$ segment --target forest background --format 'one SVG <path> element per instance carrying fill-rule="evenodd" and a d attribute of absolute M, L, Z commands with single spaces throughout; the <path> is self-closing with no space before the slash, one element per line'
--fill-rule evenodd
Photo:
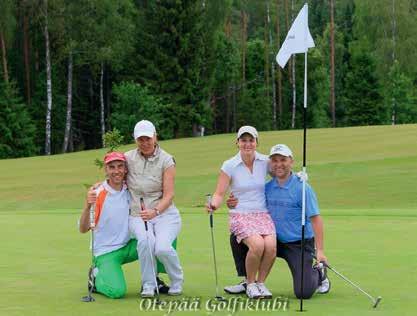
<path fill-rule="evenodd" d="M 132 131 L 137 120 L 148 119 L 154 122 L 161 139 L 166 139 L 234 132 L 242 125 L 254 125 L 260 130 L 281 130 L 302 128 L 302 117 L 304 56 L 294 56 L 282 70 L 274 60 L 291 24 L 304 2 L 299 0 L 80 0 L 0 0 L 0 158 L 55 154 L 103 147 L 103 134 L 116 128 L 126 143 L 133 142 Z M 316 0 L 309 2 L 309 25 L 316 47 L 308 51 L 308 128 L 417 123 L 417 0 Z"/>

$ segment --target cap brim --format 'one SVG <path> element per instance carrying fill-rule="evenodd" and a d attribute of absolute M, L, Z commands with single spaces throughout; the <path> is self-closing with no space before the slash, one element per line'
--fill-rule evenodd
<path fill-rule="evenodd" d="M 139 134 L 135 135 L 135 139 L 136 139 L 143 136 L 151 138 L 155 135 L 154 134 L 153 132 L 140 132 L 142 133 L 137 133 Z"/>
<path fill-rule="evenodd" d="M 111 158 L 104 162 L 106 164 L 107 164 L 114 161 L 121 161 L 126 162 L 126 160 L 124 160 L 118 157 L 113 157 L 115 158 Z"/>
<path fill-rule="evenodd" d="M 253 138 L 257 138 L 258 136 L 250 132 L 246 131 L 237 136 L 237 139 L 241 138 L 244 134 L 248 134 L 252 136 Z"/>
<path fill-rule="evenodd" d="M 281 152 L 276 152 L 272 153 L 268 156 L 271 157 L 275 155 L 279 155 L 287 157 L 292 157 L 291 154 L 289 154 Z"/>

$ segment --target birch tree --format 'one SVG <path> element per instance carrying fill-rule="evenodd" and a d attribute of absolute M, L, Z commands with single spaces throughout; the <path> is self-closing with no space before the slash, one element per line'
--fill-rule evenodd
<path fill-rule="evenodd" d="M 283 113 L 282 104 L 282 73 L 280 67 L 276 67 L 277 71 L 278 101 L 278 110 L 279 116 L 278 121 L 278 128 L 282 128 L 282 117 Z M 281 31 L 280 24 L 280 11 L 281 9 L 280 4 L 280 0 L 276 0 L 276 47 L 280 47 L 281 45 L 280 29 Z M 277 128 L 277 126 L 274 126 L 274 128 Z"/>
<path fill-rule="evenodd" d="M 269 2 L 268 0 L 266 3 L 267 18 L 267 22 L 269 37 L 269 47 L 268 54 L 271 54 L 271 70 L 272 92 L 272 110 L 273 116 L 272 120 L 273 128 L 276 129 L 277 125 L 277 115 L 276 92 L 276 88 L 275 83 L 276 85 L 275 77 L 276 69 L 275 71 L 276 66 L 276 62 L 275 61 L 273 48 L 275 47 L 273 42 L 271 26 L 271 20 Z"/>
<path fill-rule="evenodd" d="M 72 122 L 72 99 L 73 91 L 72 93 L 73 81 L 73 54 L 71 50 L 68 55 L 67 79 L 67 103 L 66 118 L 65 129 L 63 146 L 62 151 L 63 153 L 67 152 L 70 137 Z"/>
<path fill-rule="evenodd" d="M 48 21 L 48 0 L 44 0 L 44 19 L 45 17 L 44 26 L 45 53 L 46 72 L 47 104 L 46 115 L 45 138 L 45 154 L 50 156 L 51 152 L 51 127 L 52 105 L 52 82 L 51 69 L 50 46 L 49 38 Z"/>

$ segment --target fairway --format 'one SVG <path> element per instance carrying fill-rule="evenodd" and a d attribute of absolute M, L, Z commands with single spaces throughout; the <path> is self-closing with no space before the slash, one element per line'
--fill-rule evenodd
<path fill-rule="evenodd" d="M 325 225 L 325 251 L 330 264 L 375 296 L 381 295 L 383 299 L 377 310 L 373 310 L 369 299 L 329 272 L 332 283 L 331 292 L 305 301 L 306 315 L 415 315 L 417 308 L 416 294 L 417 284 L 417 249 L 414 244 L 417 237 L 417 125 L 387 126 L 309 130 L 307 163 L 310 182 L 317 193 Z M 89 236 L 78 233 L 77 224 L 85 194 L 84 184 L 90 184 L 102 179 L 102 172 L 93 165 L 94 158 L 101 158 L 106 150 L 96 150 L 63 155 L 7 160 L 0 160 L 0 236 L 3 243 L 0 265 L 1 284 L 0 291 L 0 315 L 130 315 L 135 314 L 164 315 L 167 311 L 140 311 L 139 288 L 140 277 L 138 262 L 124 266 L 128 287 L 127 297 L 120 300 L 111 300 L 95 294 L 96 303 L 80 303 L 81 296 L 86 295 L 86 279 L 90 258 L 88 246 Z M 183 225 L 178 248 L 185 275 L 184 297 L 198 297 L 202 303 L 198 311 L 172 312 L 171 315 L 231 315 L 229 311 L 213 312 L 206 310 L 206 301 L 215 295 L 208 217 L 204 210 L 205 194 L 213 192 L 221 163 L 237 151 L 232 134 L 197 138 L 162 141 L 160 146 L 173 155 L 177 163 L 176 193 L 175 202 L 182 214 Z M 277 260 L 267 283 L 275 296 L 289 298 L 288 310 L 272 312 L 238 311 L 233 315 L 295 315 L 299 305 L 293 294 L 290 273 L 284 260 Z M 228 240 L 227 212 L 223 209 L 215 215 L 215 233 L 220 287 L 237 282 Z M 260 132 L 260 152 L 265 153 L 276 143 L 286 143 L 294 150 L 297 171 L 301 168 L 302 131 Z M 130 144 L 121 150 L 134 148 Z"/>

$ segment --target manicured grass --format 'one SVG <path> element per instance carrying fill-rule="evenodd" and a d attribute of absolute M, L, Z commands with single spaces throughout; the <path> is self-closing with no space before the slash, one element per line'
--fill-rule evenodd
<path fill-rule="evenodd" d="M 139 267 L 136 262 L 125 266 L 125 273 L 128 283 L 128 293 L 126 299 L 112 300 L 96 295 L 97 302 L 89 304 L 80 302 L 80 297 L 86 294 L 86 274 L 89 263 L 88 236 L 76 233 L 77 212 L 35 212 L 6 212 L 0 215 L 1 237 L 4 242 L 2 251 L 4 255 L 0 268 L 3 283 L 0 308 L 0 315 L 108 315 L 116 313 L 123 315 L 139 313 Z M 408 216 L 333 216 L 325 216 L 326 226 L 326 243 L 327 255 L 336 269 L 350 277 L 373 295 L 383 295 L 383 300 L 377 311 L 372 311 L 370 301 L 331 273 L 332 291 L 328 295 L 315 297 L 304 304 L 310 315 L 415 315 L 415 278 L 417 249 L 413 246 L 417 235 L 417 218 Z M 204 302 L 214 295 L 214 283 L 208 220 L 198 209 L 192 209 L 190 213 L 183 214 L 183 228 L 179 242 L 179 250 L 186 277 L 184 296 L 199 296 L 203 304 L 200 314 L 185 313 L 181 315 L 205 315 Z M 227 239 L 227 227 L 226 214 L 220 213 L 215 217 L 216 240 L 220 286 L 237 282 Z M 291 311 L 282 314 L 295 314 L 298 304 L 293 295 L 289 270 L 284 261 L 278 259 L 267 282 L 274 294 L 289 297 Z M 147 312 L 146 315 L 162 315 L 162 312 Z M 240 312 L 236 315 L 254 314 Z M 274 315 L 266 312 L 258 314 Z M 360 212 L 367 213 L 367 209 Z"/>
<path fill-rule="evenodd" d="M 331 209 L 382 209 L 415 209 L 417 205 L 417 196 L 414 188 L 417 181 L 417 125 L 404 125 L 402 126 L 387 126 L 309 130 L 307 161 L 309 178 L 319 197 L 322 208 Z M 42 210 L 77 209 L 81 206 L 85 191 L 84 183 L 93 183 L 102 179 L 103 173 L 93 163 L 94 159 L 103 157 L 105 150 L 95 150 L 63 155 L 9 160 L 0 160 L 0 173 L 2 177 L 0 184 L 0 212 L 8 210 Z M 175 203 L 186 209 L 203 203 L 205 194 L 213 191 L 218 173 L 222 162 L 236 153 L 234 135 L 229 134 L 198 138 L 174 140 L 161 142 L 161 146 L 176 157 L 177 165 L 176 192 Z M 268 153 L 271 146 L 277 143 L 286 143 L 293 149 L 296 160 L 296 170 L 301 170 L 302 154 L 302 131 L 284 131 L 280 132 L 261 132 L 259 152 Z M 121 147 L 121 150 L 130 150 L 134 145 Z"/>
<path fill-rule="evenodd" d="M 317 192 L 325 223 L 326 254 L 333 266 L 374 295 L 383 295 L 383 300 L 377 310 L 372 310 L 370 301 L 330 272 L 332 291 L 328 295 L 315 297 L 304 304 L 308 315 L 414 315 L 417 305 L 415 299 L 417 260 L 417 249 L 414 244 L 417 237 L 417 196 L 415 188 L 417 181 L 417 125 L 392 126 L 310 130 L 309 135 L 308 170 L 310 181 Z M 79 302 L 81 297 L 86 294 L 86 275 L 90 260 L 88 247 L 89 237 L 78 233 L 76 225 L 85 192 L 84 183 L 92 183 L 103 177 L 93 164 L 94 158 L 103 156 L 104 150 L 53 156 L 0 161 L 0 237 L 2 241 L 2 259 L 0 263 L 0 315 L 124 315 L 140 313 L 138 295 L 140 277 L 137 262 L 125 266 L 125 273 L 128 283 L 128 294 L 124 300 L 112 300 L 96 295 L 97 302 L 88 304 Z M 183 227 L 179 240 L 179 251 L 186 277 L 184 296 L 200 296 L 202 304 L 199 312 L 176 312 L 172 315 L 208 315 L 204 303 L 215 294 L 208 219 L 202 208 L 205 194 L 214 190 L 217 174 L 221 163 L 236 152 L 233 135 L 219 135 L 209 137 L 161 142 L 161 146 L 176 157 L 177 164 L 176 203 L 182 213 Z M 223 210 L 214 216 L 220 287 L 237 282 L 228 243 L 227 213 Z M 289 311 L 271 312 L 239 312 L 234 315 L 297 315 L 298 301 L 293 297 L 290 273 L 284 261 L 277 260 L 267 284 L 276 296 L 281 295 L 289 298 Z M 260 135 L 260 151 L 266 153 L 274 143 L 286 143 L 293 148 L 300 168 L 301 154 L 301 131 L 265 132 Z M 163 315 L 162 310 L 144 315 Z M 228 312 L 216 312 L 215 315 L 228 315 Z"/>

